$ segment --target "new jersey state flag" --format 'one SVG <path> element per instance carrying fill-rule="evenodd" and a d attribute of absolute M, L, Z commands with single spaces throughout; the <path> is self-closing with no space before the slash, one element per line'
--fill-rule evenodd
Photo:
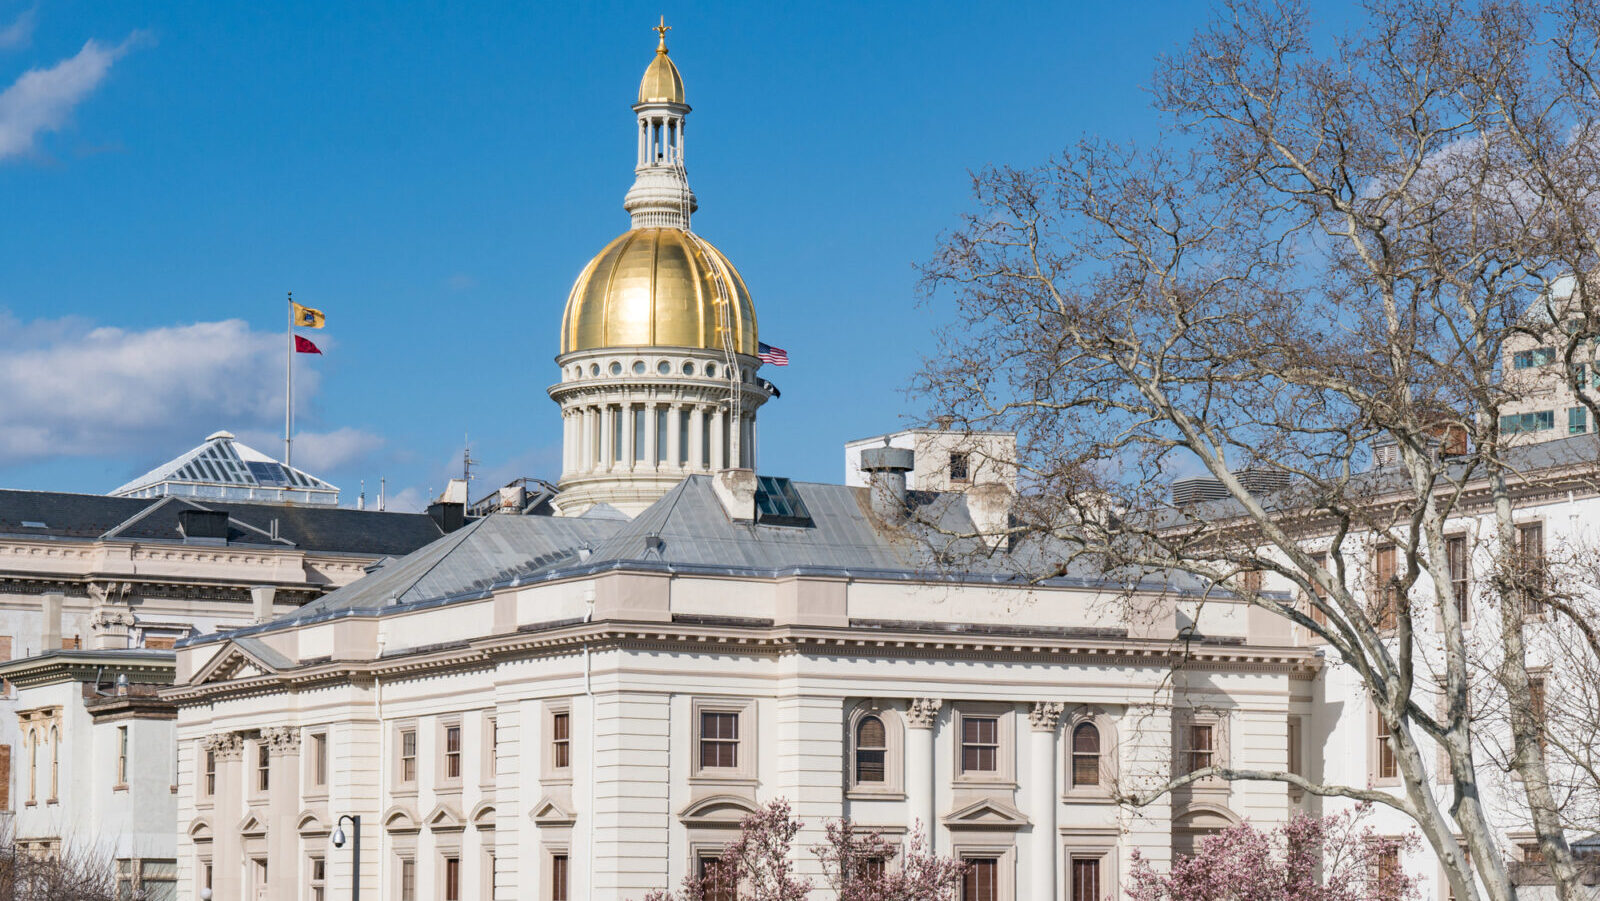
<path fill-rule="evenodd" d="M 296 327 L 315 328 L 319 329 L 325 327 L 325 316 L 322 311 L 291 301 L 295 323 Z"/>

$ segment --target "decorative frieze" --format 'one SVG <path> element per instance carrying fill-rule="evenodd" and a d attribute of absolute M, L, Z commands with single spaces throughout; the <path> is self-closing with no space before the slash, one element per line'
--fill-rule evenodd
<path fill-rule="evenodd" d="M 1064 709 L 1064 703 L 1055 701 L 1042 701 L 1033 703 L 1029 713 L 1029 717 L 1033 730 L 1044 732 L 1052 732 L 1056 729 Z"/>
<path fill-rule="evenodd" d="M 938 717 L 942 704 L 942 699 L 936 698 L 916 698 L 911 700 L 906 716 L 908 724 L 914 728 L 925 729 L 932 728 Z"/>

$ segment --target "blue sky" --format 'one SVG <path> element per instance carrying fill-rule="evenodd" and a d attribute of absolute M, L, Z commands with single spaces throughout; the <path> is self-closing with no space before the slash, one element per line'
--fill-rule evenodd
<path fill-rule="evenodd" d="M 805 479 L 839 481 L 844 441 L 901 426 L 921 409 L 904 391 L 938 324 L 938 312 L 917 307 L 914 266 L 969 203 L 969 171 L 989 163 L 1036 163 L 1084 133 L 1147 141 L 1162 124 L 1144 92 L 1158 55 L 1185 41 L 1206 15 L 1202 2 L 949 4 L 455 3 L 0 2 L 0 379 L 0 486 L 103 492 L 226 427 L 270 453 L 281 453 L 284 292 L 328 312 L 323 357 L 300 357 L 296 461 L 344 488 L 346 503 L 384 476 L 401 505 L 415 505 L 457 471 L 464 432 L 482 466 L 475 495 L 517 475 L 558 476 L 560 415 L 548 397 L 561 310 L 573 279 L 588 258 L 629 225 L 621 206 L 634 155 L 631 103 L 664 12 L 691 104 L 688 169 L 702 207 L 694 226 L 738 264 L 755 297 L 763 341 L 788 348 L 794 365 L 764 371 L 784 393 L 761 411 L 761 470 Z"/>

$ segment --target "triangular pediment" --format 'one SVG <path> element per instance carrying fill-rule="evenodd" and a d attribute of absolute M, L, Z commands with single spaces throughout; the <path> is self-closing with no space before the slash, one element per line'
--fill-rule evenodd
<path fill-rule="evenodd" d="M 678 817 L 685 824 L 720 826 L 737 826 L 747 816 L 758 811 L 757 806 L 747 798 L 728 794 L 720 794 L 707 797 L 691 803 L 679 812 Z"/>
<path fill-rule="evenodd" d="M 958 829 L 1017 829 L 1030 825 L 1030 820 L 1016 808 L 1002 800 L 985 798 L 968 804 L 949 813 L 941 820 L 947 828 Z"/>
<path fill-rule="evenodd" d="M 251 810 L 246 813 L 237 830 L 241 835 L 264 835 L 267 831 L 266 818 L 255 811 Z"/>
<path fill-rule="evenodd" d="M 446 803 L 439 803 L 429 814 L 424 821 L 431 830 L 438 831 L 458 831 L 464 829 L 465 822 L 460 813 L 454 806 Z"/>
<path fill-rule="evenodd" d="M 574 824 L 576 819 L 575 813 L 566 809 L 551 796 L 546 796 L 539 801 L 530 813 L 530 818 L 537 824 L 541 826 L 570 826 Z"/>
<path fill-rule="evenodd" d="M 235 643 L 231 643 L 217 654 L 190 679 L 191 684 L 205 684 L 241 680 L 276 674 L 272 666 Z"/>

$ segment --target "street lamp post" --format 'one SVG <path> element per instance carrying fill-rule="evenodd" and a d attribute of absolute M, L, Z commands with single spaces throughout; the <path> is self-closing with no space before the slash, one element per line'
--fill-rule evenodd
<path fill-rule="evenodd" d="M 361 860 L 360 827 L 361 819 L 359 815 L 346 815 L 341 816 L 336 823 L 336 828 L 332 838 L 332 844 L 337 848 L 342 848 L 345 842 L 345 834 L 343 828 L 344 820 L 350 820 L 352 828 L 352 850 L 353 860 L 351 901 L 360 901 L 360 868 Z"/>

